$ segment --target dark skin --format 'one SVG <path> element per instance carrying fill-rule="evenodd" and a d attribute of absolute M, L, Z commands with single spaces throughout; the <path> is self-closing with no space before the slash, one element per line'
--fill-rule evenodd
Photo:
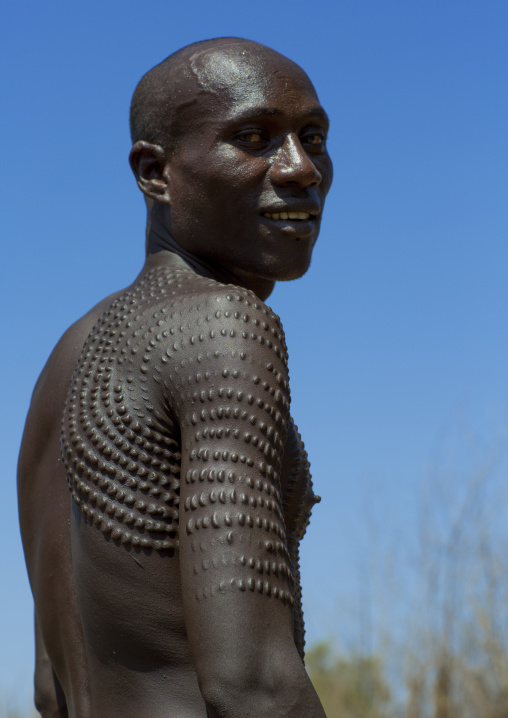
<path fill-rule="evenodd" d="M 139 140 L 131 149 L 130 164 L 148 205 L 146 264 L 132 286 L 102 301 L 62 337 L 37 383 L 27 421 L 19 464 L 20 520 L 38 622 L 36 684 L 42 716 L 109 716 L 193 717 L 325 716 L 301 661 L 302 635 L 299 609 L 298 545 L 314 501 L 305 456 L 290 415 L 285 348 L 278 320 L 264 305 L 276 281 L 299 277 L 308 269 L 332 172 L 325 142 L 328 123 L 311 83 L 300 68 L 266 47 L 223 40 L 187 59 L 179 88 L 182 105 L 194 107 L 186 132 L 175 145 L 165 147 Z M 60 421 L 63 413 L 63 461 L 60 452 Z M 110 384 L 104 367 L 115 367 Z"/>

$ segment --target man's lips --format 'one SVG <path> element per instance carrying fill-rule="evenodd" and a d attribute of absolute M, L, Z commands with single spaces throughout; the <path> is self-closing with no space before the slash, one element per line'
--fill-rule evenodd
<path fill-rule="evenodd" d="M 263 212 L 262 215 L 267 218 L 274 220 L 284 220 L 305 221 L 309 221 L 310 218 L 314 218 L 315 215 L 305 212 L 284 211 L 280 212 L 271 212 L 273 213 Z"/>
<path fill-rule="evenodd" d="M 319 226 L 320 210 L 314 207 L 306 206 L 305 210 L 301 208 L 295 209 L 285 206 L 282 208 L 277 207 L 269 208 L 273 211 L 262 211 L 260 214 L 262 219 L 267 222 L 272 231 L 279 231 L 284 235 L 298 239 L 311 237 L 315 235 Z"/>
<path fill-rule="evenodd" d="M 302 221 L 307 222 L 316 218 L 320 213 L 320 209 L 318 205 L 308 203 L 304 204 L 299 202 L 299 206 L 295 203 L 291 205 L 290 204 L 268 207 L 260 213 L 265 218 L 277 221 L 277 220 Z"/>

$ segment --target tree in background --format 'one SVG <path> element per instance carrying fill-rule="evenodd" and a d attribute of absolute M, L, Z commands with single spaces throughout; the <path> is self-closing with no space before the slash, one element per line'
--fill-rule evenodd
<path fill-rule="evenodd" d="M 508 434 L 502 430 L 495 440 L 477 447 L 471 431 L 455 431 L 451 463 L 448 446 L 432 471 L 426 487 L 428 499 L 421 504 L 421 531 L 419 547 L 410 557 L 411 581 L 406 567 L 397 582 L 388 581 L 387 562 L 374 545 L 371 558 L 379 575 L 379 584 L 369 594 L 369 616 L 358 615 L 359 636 L 372 631 L 372 636 L 361 645 L 374 647 L 371 656 L 368 651 L 337 652 L 332 641 L 319 643 L 308 650 L 306 666 L 329 718 L 508 718 L 508 520 Z M 376 603 L 392 606 L 391 614 L 376 609 Z M 362 571 L 360 593 L 371 579 Z"/>
<path fill-rule="evenodd" d="M 312 647 L 306 654 L 306 667 L 322 703 L 328 718 L 388 718 L 389 713 L 385 711 L 389 704 L 390 694 L 384 674 L 382 661 L 375 657 L 366 657 L 362 656 L 343 658 L 336 653 L 331 642 L 321 642 Z"/>

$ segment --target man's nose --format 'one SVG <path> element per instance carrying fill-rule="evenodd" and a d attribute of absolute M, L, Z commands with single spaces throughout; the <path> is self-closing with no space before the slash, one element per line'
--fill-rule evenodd
<path fill-rule="evenodd" d="M 295 184 L 302 188 L 320 185 L 322 178 L 320 173 L 306 152 L 297 136 L 293 134 L 289 134 L 286 138 L 283 144 L 277 152 L 275 156 L 271 171 L 271 177 L 274 184 L 278 185 Z"/>

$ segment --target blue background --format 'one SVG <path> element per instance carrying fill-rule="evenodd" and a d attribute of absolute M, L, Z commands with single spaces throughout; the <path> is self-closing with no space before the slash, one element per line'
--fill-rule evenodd
<path fill-rule="evenodd" d="M 15 469 L 22 428 L 34 383 L 52 348 L 65 328 L 105 295 L 129 283 L 142 265 L 144 250 L 144 204 L 129 169 L 128 107 L 133 89 L 144 71 L 190 41 L 233 34 L 268 44 L 302 65 L 313 81 L 332 122 L 329 145 L 336 174 L 311 270 L 299 281 L 278 286 L 268 302 L 282 318 L 290 352 L 293 412 L 310 453 L 317 492 L 323 496 L 303 545 L 303 579 L 309 641 L 333 634 L 343 650 L 354 644 L 371 651 L 379 595 L 384 595 L 384 626 L 398 625 L 410 602 L 412 573 L 425 502 L 440 501 L 439 486 L 445 481 L 452 496 L 494 443 L 500 487 L 506 474 L 506 428 L 508 424 L 508 132 L 508 4 L 503 0 L 481 3 L 468 0 L 324 0 L 319 3 L 258 0 L 254 3 L 156 0 L 70 2 L 23 0 L 6 4 L 0 18 L 2 66 L 1 283 L 4 311 L 0 375 L 2 402 L 0 438 L 3 462 L 0 615 L 0 702 L 26 707 L 30 702 L 32 663 L 32 606 L 17 527 Z"/>

